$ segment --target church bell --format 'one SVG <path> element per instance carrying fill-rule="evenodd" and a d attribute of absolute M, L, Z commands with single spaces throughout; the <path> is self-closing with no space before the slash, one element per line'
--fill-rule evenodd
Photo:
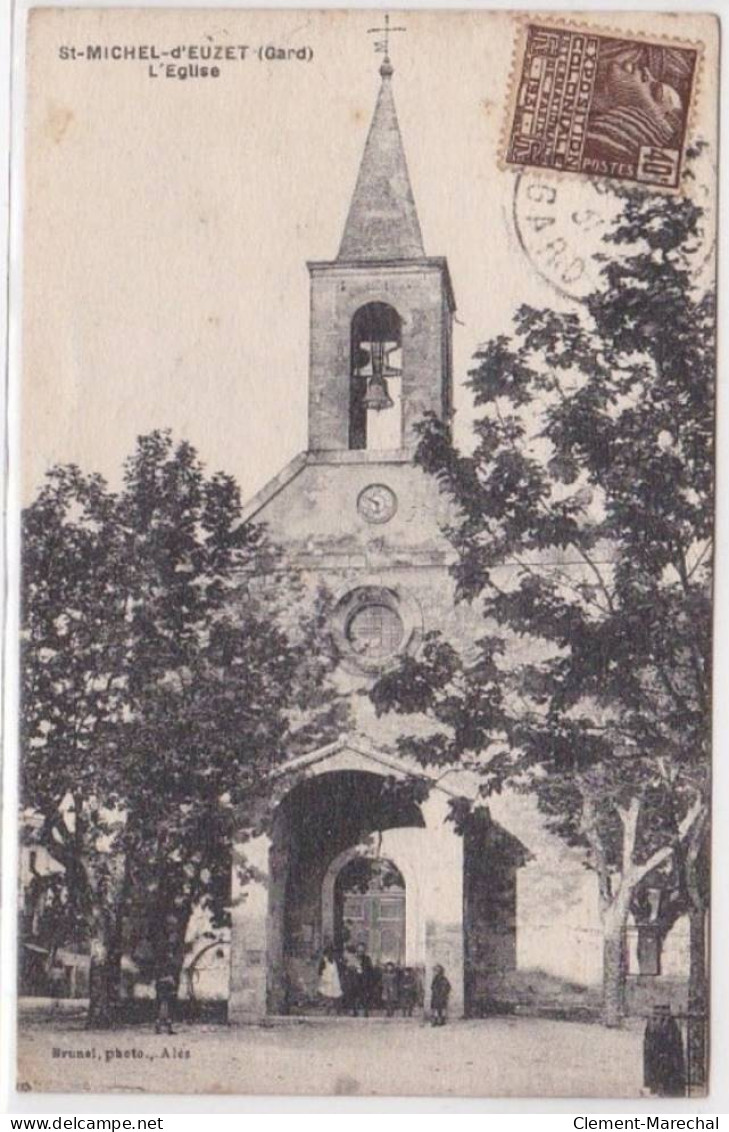
<path fill-rule="evenodd" d="M 370 348 L 372 360 L 373 374 L 369 379 L 363 401 L 365 407 L 378 412 L 393 407 L 394 403 L 389 394 L 384 374 L 385 362 L 385 347 L 383 341 L 373 341 Z"/>
<path fill-rule="evenodd" d="M 374 374 L 369 380 L 363 400 L 364 406 L 368 409 L 379 411 L 391 408 L 394 403 L 388 392 L 386 381 L 381 375 Z"/>

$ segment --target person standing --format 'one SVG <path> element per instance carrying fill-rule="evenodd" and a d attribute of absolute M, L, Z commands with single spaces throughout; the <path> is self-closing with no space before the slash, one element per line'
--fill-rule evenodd
<path fill-rule="evenodd" d="M 385 965 L 382 974 L 382 1000 L 387 1017 L 393 1017 L 399 1001 L 399 981 L 398 972 L 393 962 L 389 961 Z"/>
<path fill-rule="evenodd" d="M 342 954 L 340 970 L 340 979 L 342 987 L 342 1011 L 345 1013 L 351 1013 L 353 1009 L 355 990 L 354 984 L 355 980 L 355 953 L 352 945 L 347 945 Z"/>
<path fill-rule="evenodd" d="M 357 1016 L 361 1010 L 364 1017 L 369 1017 L 369 1011 L 373 969 L 372 961 L 367 953 L 365 944 L 360 942 L 356 948 L 352 963 L 351 975 L 352 981 L 352 1015 Z"/>
<path fill-rule="evenodd" d="M 418 998 L 418 985 L 415 972 L 410 966 L 403 969 L 400 981 L 400 1004 L 403 1017 L 412 1017 Z"/>
<path fill-rule="evenodd" d="M 318 992 L 320 997 L 323 1001 L 327 1014 L 335 1013 L 339 1011 L 342 1001 L 343 990 L 337 962 L 333 947 L 328 943 L 323 950 L 318 971 L 319 975 Z"/>
<path fill-rule="evenodd" d="M 686 1091 L 686 1074 L 683 1042 L 679 1026 L 668 1004 L 656 1004 L 647 1022 L 644 1037 L 644 1084 L 646 1089 L 656 1096 L 684 1096 Z"/>
<path fill-rule="evenodd" d="M 433 1026 L 442 1026 L 446 1024 L 447 1007 L 451 989 L 451 985 L 446 976 L 442 965 L 436 964 L 434 968 L 434 973 L 431 985 L 431 1017 Z"/>
<path fill-rule="evenodd" d="M 176 971 L 168 960 L 161 968 L 155 983 L 157 1011 L 155 1026 L 155 1031 L 158 1035 L 164 1031 L 169 1035 L 173 1035 L 172 1022 L 172 1015 L 177 989 Z"/>

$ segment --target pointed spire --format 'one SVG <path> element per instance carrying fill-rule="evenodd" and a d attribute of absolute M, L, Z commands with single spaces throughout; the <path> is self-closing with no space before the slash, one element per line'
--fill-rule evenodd
<path fill-rule="evenodd" d="M 387 54 L 380 68 L 382 81 L 338 255 L 338 260 L 383 260 L 419 258 L 425 255 L 420 227 L 414 200 L 391 87 L 393 68 Z"/>

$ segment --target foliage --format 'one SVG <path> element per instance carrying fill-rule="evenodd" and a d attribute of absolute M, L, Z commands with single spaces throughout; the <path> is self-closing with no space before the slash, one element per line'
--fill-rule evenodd
<path fill-rule="evenodd" d="M 689 836 L 703 836 L 708 806 L 711 631 L 711 545 L 713 518 L 713 398 L 715 305 L 713 291 L 698 287 L 694 276 L 702 213 L 689 197 L 673 198 L 626 190 L 620 219 L 606 241 L 628 249 L 622 257 L 604 256 L 604 283 L 579 312 L 521 307 L 515 315 L 513 335 L 500 335 L 479 349 L 469 378 L 477 411 L 474 451 L 466 456 L 453 447 L 447 425 L 432 416 L 422 424 L 418 460 L 453 501 L 453 521 L 447 532 L 458 554 L 454 574 L 458 597 L 471 603 L 483 621 L 468 649 L 431 634 L 420 656 L 380 680 L 372 695 L 378 710 L 425 711 L 434 723 L 430 737 L 402 741 L 423 762 L 468 764 L 482 773 L 484 794 L 510 785 L 535 792 L 553 830 L 585 851 L 585 859 L 598 872 L 605 913 L 616 907 L 623 922 L 636 886 L 656 870 L 669 869 Z"/>
<path fill-rule="evenodd" d="M 175 445 L 167 432 L 142 437 L 125 467 L 123 489 L 113 494 L 102 480 L 73 468 L 54 468 L 24 518 L 23 565 L 23 804 L 43 819 L 37 838 L 63 867 L 71 901 L 96 943 L 97 958 L 108 964 L 132 937 L 153 968 L 181 956 L 187 922 L 194 905 L 207 906 L 215 923 L 224 923 L 229 891 L 232 829 L 246 823 L 246 804 L 275 763 L 313 735 L 330 739 L 342 726 L 341 707 L 326 681 L 331 659 L 311 647 L 323 613 L 320 607 L 308 621 L 299 614 L 299 595 L 260 530 L 241 525 L 238 489 L 229 476 L 207 476 L 190 444 Z M 257 566 L 268 563 L 268 587 L 256 584 Z"/>

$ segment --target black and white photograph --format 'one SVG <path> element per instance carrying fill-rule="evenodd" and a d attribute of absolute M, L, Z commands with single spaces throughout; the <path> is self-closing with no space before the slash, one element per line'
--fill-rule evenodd
<path fill-rule="evenodd" d="M 28 13 L 24 149 L 19 615 L 17 1092 L 523 1098 L 704 1099 L 711 1089 L 711 708 L 719 20 L 686 12 L 37 8 Z"/>

